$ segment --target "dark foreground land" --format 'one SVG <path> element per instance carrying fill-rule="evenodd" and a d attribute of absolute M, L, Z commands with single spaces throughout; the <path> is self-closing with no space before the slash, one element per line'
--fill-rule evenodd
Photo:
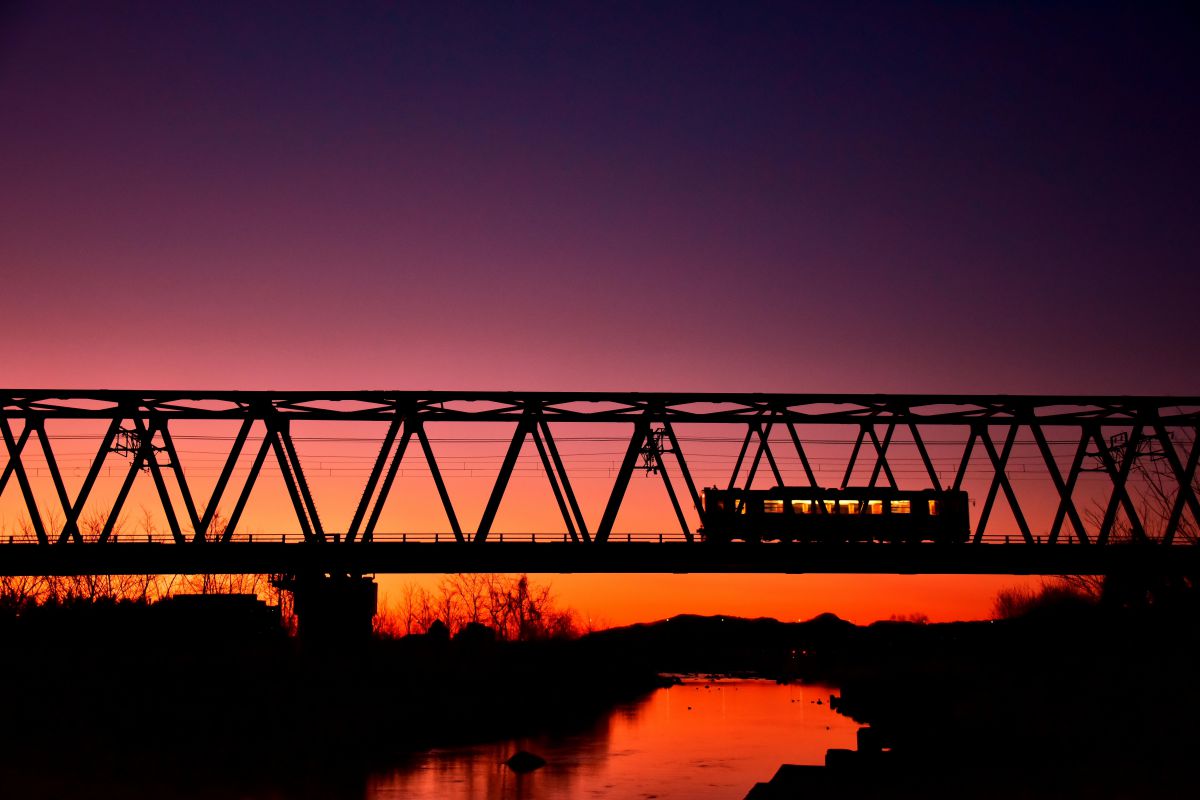
<path fill-rule="evenodd" d="M 91 800 L 102 797 L 156 796 L 156 787 L 171 798 L 223 796 L 221 785 L 241 797 L 260 785 L 293 797 L 362 796 L 369 769 L 397 764 L 415 750 L 586 727 L 618 703 L 642 695 L 661 684 L 654 672 L 627 664 L 588 641 L 498 642 L 481 629 L 455 638 L 433 635 L 383 641 L 302 643 L 285 635 L 272 611 L 248 598 L 215 603 L 97 604 L 37 608 L 0 620 L 0 788 L 3 796 L 86 796 Z"/>
<path fill-rule="evenodd" d="M 251 600 L 237 598 L 155 604 L 90 604 L 37 608 L 0 618 L 0 795 L 29 797 L 209 797 L 253 794 L 259 782 L 273 794 L 292 797 L 362 796 L 370 769 L 395 765 L 417 749 L 584 728 L 626 701 L 660 686 L 659 673 L 745 674 L 836 685 L 835 709 L 863 724 L 858 751 L 830 751 L 826 767 L 783 767 L 773 782 L 753 787 L 754 800 L 807 797 L 1192 797 L 1200 702 L 1200 616 L 1193 607 L 1125 609 L 1077 603 L 1041 609 L 1020 618 L 993 622 L 937 624 L 886 622 L 859 627 L 828 615 L 803 623 L 688 616 L 596 633 L 578 640 L 504 643 L 478 628 L 458 637 L 420 636 L 393 641 L 301 643 L 280 631 L 277 615 Z"/>

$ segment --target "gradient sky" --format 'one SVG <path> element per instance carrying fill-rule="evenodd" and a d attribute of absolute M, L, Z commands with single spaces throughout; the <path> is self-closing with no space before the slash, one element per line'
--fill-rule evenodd
<path fill-rule="evenodd" d="M 6 386 L 261 388 L 373 388 L 1200 393 L 1192 352 L 1200 228 L 1197 17 L 1157 4 L 698 3 L 488 4 L 133 2 L 0 2 L 0 361 Z"/>

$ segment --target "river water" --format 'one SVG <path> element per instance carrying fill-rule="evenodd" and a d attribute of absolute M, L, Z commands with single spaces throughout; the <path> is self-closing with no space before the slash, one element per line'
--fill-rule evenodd
<path fill-rule="evenodd" d="M 422 754 L 399 768 L 372 776 L 367 783 L 366 800 L 425 800 L 540 800 L 544 798 L 643 798 L 705 800 L 741 800 L 756 781 L 768 781 L 782 763 L 822 764 L 827 748 L 853 748 L 858 725 L 828 709 L 829 687 L 786 685 L 760 680 L 686 680 L 683 684 L 659 690 L 637 702 L 621 706 L 590 730 L 564 735 L 530 737 L 470 747 L 441 749 Z M 544 768 L 522 775 L 515 774 L 502 762 L 520 748 L 538 754 L 548 762 Z"/>

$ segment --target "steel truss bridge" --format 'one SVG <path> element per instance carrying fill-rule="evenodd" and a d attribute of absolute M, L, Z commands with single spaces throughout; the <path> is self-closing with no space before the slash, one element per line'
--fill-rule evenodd
<path fill-rule="evenodd" d="M 1200 506 L 1196 493 L 1200 397 L 337 391 L 244 392 L 0 390 L 0 429 L 7 458 L 0 479 L 0 498 L 13 497 L 28 525 L 0 541 L 0 575 L 299 572 L 820 572 L 1092 574 L 1135 568 L 1198 574 Z M 974 481 L 972 534 L 967 544 L 887 544 L 710 543 L 694 533 L 704 517 L 694 457 L 697 425 L 734 431 L 725 486 L 788 485 L 961 489 Z M 332 439 L 346 423 L 377 424 L 360 498 L 346 527 L 333 531 L 323 522 L 293 427 L 317 423 Z M 489 468 L 495 476 L 477 524 L 464 525 L 429 434 L 451 424 L 501 426 L 508 443 Z M 531 440 L 563 525 L 549 534 L 494 531 L 498 511 L 527 442 Z M 560 446 L 565 427 L 585 425 L 620 438 L 602 511 L 589 524 Z M 405 456 L 425 462 L 449 528 L 435 535 L 376 531 Z M 634 474 L 640 470 L 659 478 L 679 530 L 633 534 L 613 530 Z M 201 498 L 180 457 L 178 429 L 196 430 L 209 424 L 238 427 L 206 499 Z M 294 530 L 256 538 L 239 531 L 248 502 L 266 465 L 279 469 L 295 519 Z M 118 524 L 138 475 L 150 476 L 167 530 L 161 541 L 121 535 Z M 87 422 L 103 431 L 73 490 L 56 454 L 56 427 Z M 1032 521 L 1013 483 L 1033 476 L 1042 481 L 1044 522 Z M 119 478 L 115 498 L 99 507 L 94 490 L 102 474 Z M 839 441 L 849 448 L 833 470 L 824 452 Z M 1007 508 L 1006 530 L 988 529 L 1000 508 Z M 1089 500 L 1080 493 L 1084 476 L 1094 484 Z M 105 522 L 84 526 L 85 508 Z"/>

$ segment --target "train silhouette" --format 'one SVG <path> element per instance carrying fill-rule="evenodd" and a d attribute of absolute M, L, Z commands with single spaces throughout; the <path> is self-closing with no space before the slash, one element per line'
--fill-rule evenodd
<path fill-rule="evenodd" d="M 764 490 L 707 488 L 703 490 L 704 520 L 699 532 L 706 541 L 727 542 L 738 539 L 750 542 L 768 541 L 834 543 L 868 542 L 872 541 L 913 543 L 928 541 L 943 544 L 966 541 L 969 535 L 968 498 L 965 491 L 931 489 L 912 491 L 874 487 L 854 487 L 839 489 L 778 486 Z"/>

